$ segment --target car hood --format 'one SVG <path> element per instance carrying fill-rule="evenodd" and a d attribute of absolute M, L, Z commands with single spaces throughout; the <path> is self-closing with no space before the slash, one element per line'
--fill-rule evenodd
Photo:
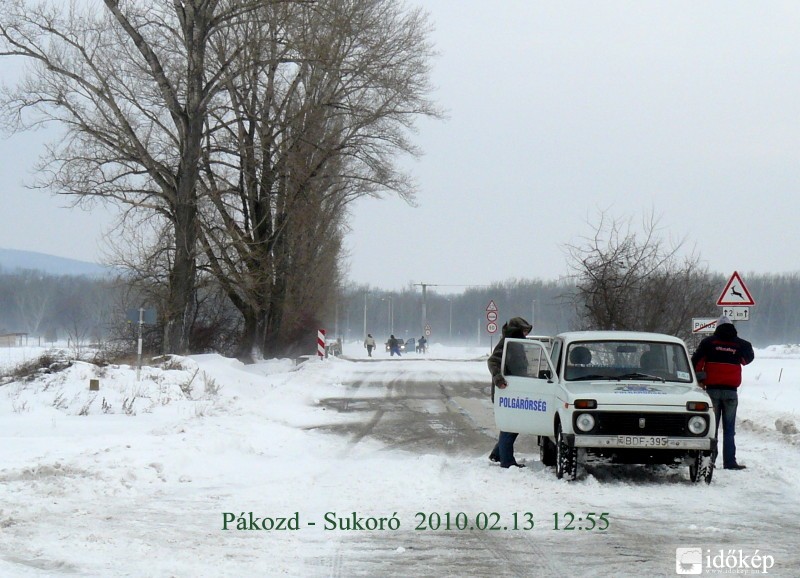
<path fill-rule="evenodd" d="M 605 380 L 599 381 L 567 382 L 563 384 L 567 397 L 566 402 L 573 403 L 575 399 L 595 399 L 599 405 L 670 405 L 683 406 L 689 401 L 710 401 L 706 393 L 696 385 L 636 380 Z"/>

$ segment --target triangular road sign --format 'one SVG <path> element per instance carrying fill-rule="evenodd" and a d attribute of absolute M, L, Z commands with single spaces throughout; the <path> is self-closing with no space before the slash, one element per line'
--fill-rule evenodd
<path fill-rule="evenodd" d="M 734 271 L 717 301 L 717 306 L 754 306 L 755 302 L 744 283 L 738 272 Z"/>
<path fill-rule="evenodd" d="M 498 309 L 494 301 L 492 300 L 491 299 L 486 309 L 487 312 L 492 311 L 498 311 Z"/>

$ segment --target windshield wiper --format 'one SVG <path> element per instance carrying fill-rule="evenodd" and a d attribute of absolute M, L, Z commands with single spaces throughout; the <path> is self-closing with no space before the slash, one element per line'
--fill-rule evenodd
<path fill-rule="evenodd" d="M 621 380 L 624 379 L 650 379 L 656 381 L 665 382 L 666 380 L 662 377 L 654 375 L 638 372 L 633 372 L 618 376 L 617 379 Z"/>
<path fill-rule="evenodd" d="M 576 381 L 589 380 L 602 379 L 606 380 L 613 379 L 617 379 L 614 377 L 610 377 L 605 375 L 593 374 L 584 375 L 577 377 L 571 378 L 567 378 L 568 381 Z"/>

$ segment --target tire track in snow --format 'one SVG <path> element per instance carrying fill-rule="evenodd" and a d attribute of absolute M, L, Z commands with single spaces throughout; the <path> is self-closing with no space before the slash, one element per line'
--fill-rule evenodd
<path fill-rule="evenodd" d="M 356 445 L 362 440 L 373 432 L 379 422 L 384 415 L 386 410 L 381 405 L 374 413 L 370 420 L 358 431 L 354 435 L 348 443 L 348 447 L 343 453 L 345 457 L 352 449 Z M 396 398 L 395 384 L 402 382 L 406 373 L 402 373 L 389 381 L 385 382 L 386 391 L 385 395 L 381 399 L 381 403 Z"/>

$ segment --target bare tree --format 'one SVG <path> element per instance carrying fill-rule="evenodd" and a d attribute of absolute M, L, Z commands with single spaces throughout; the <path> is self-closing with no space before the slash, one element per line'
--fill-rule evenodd
<path fill-rule="evenodd" d="M 19 319 L 28 333 L 36 336 L 41 335 L 43 324 L 48 315 L 52 313 L 53 302 L 56 289 L 53 285 L 43 282 L 44 275 L 40 272 L 31 270 L 23 270 L 14 275 L 16 287 L 12 295 Z"/>
<path fill-rule="evenodd" d="M 51 277 L 51 284 L 58 287 L 47 320 L 54 326 L 66 333 L 71 345 L 78 357 L 90 340 L 96 344 L 101 342 L 107 334 L 111 306 L 115 293 L 113 285 L 107 278 L 95 279 L 84 276 L 75 276 L 64 275 L 57 277 Z"/>
<path fill-rule="evenodd" d="M 202 178 L 207 196 L 201 237 L 209 266 L 245 319 L 240 357 L 278 353 L 296 331 L 297 324 L 311 322 L 324 304 L 319 295 L 329 294 L 338 284 L 337 266 L 348 204 L 357 198 L 391 191 L 410 201 L 413 197 L 413 184 L 394 164 L 397 153 L 417 153 L 406 136 L 418 116 L 439 114 L 427 99 L 430 49 L 427 39 L 426 16 L 418 10 L 407 11 L 390 0 L 331 0 L 305 4 L 265 5 L 260 18 L 230 29 L 231 40 L 245 38 L 248 51 L 239 55 L 238 76 L 229 77 L 217 127 L 210 132 Z M 228 60 L 228 43 L 217 44 L 216 59 Z"/>
<path fill-rule="evenodd" d="M 397 153 L 416 153 L 407 136 L 417 116 L 438 114 L 427 99 L 430 48 L 425 14 L 388 0 L 190 0 L 169 3 L 143 0 L 103 0 L 104 10 L 77 0 L 67 5 L 27 0 L 0 0 L 0 55 L 23 57 L 32 65 L 25 80 L 5 96 L 2 108 L 7 125 L 18 131 L 42 123 L 56 123 L 66 131 L 63 139 L 50 146 L 42 159 L 37 186 L 78 197 L 76 202 L 109 201 L 128 207 L 130 216 L 146 211 L 164 222 L 164 234 L 156 238 L 147 262 L 166 268 L 166 289 L 160 312 L 165 322 L 164 350 L 185 353 L 196 315 L 198 246 L 204 254 L 201 265 L 213 273 L 244 317 L 244 348 L 269 352 L 279 342 L 290 295 L 296 300 L 309 293 L 291 285 L 311 281 L 297 274 L 292 233 L 330 243 L 329 250 L 317 252 L 311 271 L 331 269 L 319 259 L 337 259 L 347 202 L 390 190 L 411 201 L 413 184 L 394 164 Z"/>
<path fill-rule="evenodd" d="M 209 103 L 214 97 L 230 62 L 216 61 L 211 69 L 205 56 L 211 41 L 233 21 L 264 2 L 231 0 L 189 0 L 178 2 L 103 0 L 103 11 L 94 3 L 35 2 L 24 0 L 0 0 L 0 55 L 22 57 L 31 65 L 25 79 L 3 99 L 7 125 L 18 131 L 40 123 L 57 123 L 65 132 L 64 138 L 50 146 L 42 160 L 37 185 L 65 194 L 78 196 L 77 202 L 101 199 L 160 214 L 171 227 L 170 264 L 167 295 L 161 309 L 165 322 L 165 350 L 178 353 L 187 351 L 190 322 L 194 318 L 199 164 Z"/>
<path fill-rule="evenodd" d="M 659 236 L 658 222 L 652 213 L 644 218 L 641 230 L 636 231 L 629 221 L 610 220 L 605 213 L 601 213 L 593 236 L 567 248 L 571 266 L 576 279 L 575 302 L 577 306 L 578 319 L 583 319 L 586 329 L 634 330 L 663 332 L 687 338 L 691 334 L 691 317 L 713 313 L 713 288 L 710 275 L 697 254 L 680 257 L 683 241 L 668 246 Z"/>

